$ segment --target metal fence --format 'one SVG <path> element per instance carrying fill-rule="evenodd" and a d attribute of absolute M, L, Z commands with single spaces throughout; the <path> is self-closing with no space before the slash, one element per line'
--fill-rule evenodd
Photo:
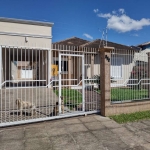
<path fill-rule="evenodd" d="M 148 67 L 148 57 L 147 52 L 149 51 L 129 50 L 114 49 L 111 53 L 111 100 L 112 103 L 118 103 L 134 101 L 139 100 L 145 100 L 150 98 L 148 90 L 149 89 L 150 81 Z"/>
<path fill-rule="evenodd" d="M 88 113 L 95 113 L 100 111 L 100 61 L 98 52 L 96 49 L 88 48 L 81 48 L 73 46 L 52 45 L 52 49 L 11 47 L 7 46 L 1 46 L 1 61 L 0 70 L 2 70 L 0 73 L 1 80 L 0 89 L 0 126 L 4 126 L 9 125 L 25 123 L 47 120 L 72 116 L 81 115 Z"/>

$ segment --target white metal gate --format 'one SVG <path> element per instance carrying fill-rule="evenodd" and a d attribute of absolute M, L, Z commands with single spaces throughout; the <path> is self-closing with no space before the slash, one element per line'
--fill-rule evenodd
<path fill-rule="evenodd" d="M 85 83 L 84 76 L 84 55 L 70 54 L 64 54 L 60 53 L 59 56 L 59 66 L 62 66 L 60 67 L 59 68 L 59 105 L 59 113 L 63 112 L 62 111 L 61 109 L 62 105 L 67 105 L 67 107 L 71 108 L 70 112 L 72 113 L 79 109 L 77 108 L 80 104 L 80 111 L 77 111 L 77 113 L 81 112 L 80 113 L 85 111 L 85 99 L 84 95 L 85 95 L 84 89 L 85 91 L 85 86 L 84 81 Z M 69 62 L 68 61 L 68 65 L 65 71 L 64 70 L 64 62 L 62 61 L 64 57 L 67 57 Z M 82 77 L 83 78 L 78 79 L 76 75 L 75 76 L 75 71 L 80 72 L 81 69 Z M 64 77 L 64 76 L 67 71 L 68 72 L 68 76 L 65 80 Z M 78 65 L 76 59 L 80 59 L 79 60 L 81 64 Z M 68 97 L 63 97 L 63 94 L 66 95 L 68 95 Z M 67 83 L 60 81 L 68 81 Z M 78 95 L 81 95 L 81 97 L 76 96 Z M 79 84 L 82 82 L 82 85 Z M 80 82 L 78 85 L 78 81 Z M 64 92 L 62 91 L 66 92 L 66 93 L 62 93 Z M 81 99 L 82 101 L 78 100 Z M 61 104 L 62 103 L 64 104 Z"/>

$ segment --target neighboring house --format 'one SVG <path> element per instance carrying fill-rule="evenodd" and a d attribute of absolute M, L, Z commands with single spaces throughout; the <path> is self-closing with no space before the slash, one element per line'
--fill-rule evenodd
<path fill-rule="evenodd" d="M 150 50 L 150 42 L 146 42 L 142 44 L 139 44 L 138 47 L 140 48 L 140 52 L 138 56 L 137 57 L 138 60 L 141 61 L 148 62 L 147 52 L 149 52 Z"/>
<path fill-rule="evenodd" d="M 13 62 L 19 62 L 19 61 L 23 63 L 24 61 L 32 63 L 38 63 L 38 66 L 42 69 L 37 73 L 38 75 L 39 76 L 34 79 L 43 80 L 44 80 L 44 84 L 48 84 L 51 76 L 50 66 L 51 60 L 51 55 L 49 51 L 50 51 L 52 43 L 52 29 L 53 23 L 49 22 L 45 22 L 29 20 L 16 19 L 8 18 L 0 18 L 0 27 L 1 25 L 0 32 L 0 62 L 1 66 L 0 64 L 0 85 L 2 85 L 6 82 L 9 82 L 10 80 L 19 79 L 33 79 L 33 72 L 34 71 L 30 70 L 30 67 L 25 65 L 21 66 L 20 65 L 16 66 Z M 20 70 L 20 74 L 18 71 L 18 75 L 13 71 L 17 69 Z M 28 71 L 24 68 L 28 67 Z"/>
<path fill-rule="evenodd" d="M 69 51 L 70 51 L 74 49 L 75 51 L 79 50 L 79 47 L 84 44 L 90 42 L 88 41 L 80 38 L 74 37 L 70 38 L 68 38 L 68 39 L 53 43 L 53 49 L 59 49 L 64 50 L 62 49 L 68 50 L 68 52 L 64 52 L 66 53 L 70 53 Z M 82 58 L 72 58 L 71 61 L 71 69 L 72 67 L 71 73 L 71 77 L 73 78 L 75 78 L 79 81 L 75 81 L 72 83 L 77 84 L 79 82 L 81 74 L 82 74 L 81 59 Z M 62 71 L 62 78 L 64 79 L 68 79 L 69 77 L 69 60 L 68 62 L 69 57 L 65 56 L 62 59 L 62 67 L 61 65 Z M 52 54 L 52 65 L 54 65 L 58 66 L 59 64 L 59 57 L 58 53 L 60 52 L 56 51 L 53 51 Z M 68 82 L 63 82 L 64 84 L 68 84 Z M 54 76 L 58 77 L 58 73 L 57 75 Z M 76 63 L 76 67 L 74 67 L 75 65 Z M 81 69 L 77 69 L 77 67 L 79 68 Z M 77 52 L 76 54 L 78 54 Z"/>
<path fill-rule="evenodd" d="M 113 47 L 116 49 L 112 52 L 111 63 L 111 76 L 115 78 L 117 82 L 114 84 L 119 84 L 116 86 L 121 86 L 122 83 L 124 83 L 124 81 L 129 79 L 130 78 L 132 69 L 134 65 L 134 63 L 133 61 L 135 53 L 138 53 L 138 51 L 134 46 L 134 48 L 124 45 L 107 41 L 107 46 L 109 47 Z M 106 46 L 106 41 L 98 39 L 90 42 L 76 37 L 72 37 L 74 38 L 67 39 L 59 42 L 53 43 L 59 45 L 59 48 L 61 45 L 68 46 L 76 46 L 80 47 L 80 50 L 84 48 L 84 47 L 89 48 L 89 51 L 92 51 L 92 49 L 96 49 L 97 50 L 97 54 L 91 55 L 86 55 L 85 58 L 85 78 L 90 78 L 94 76 L 95 75 L 99 75 L 100 73 L 100 57 L 99 48 Z M 78 78 L 80 77 L 80 73 L 76 74 L 77 79 Z M 53 56 L 53 60 L 57 59 L 57 57 L 55 56 Z M 94 62 L 92 65 L 91 60 L 95 61 Z M 67 66 L 67 63 L 65 63 L 63 64 Z M 57 63 L 58 65 L 58 62 Z"/>

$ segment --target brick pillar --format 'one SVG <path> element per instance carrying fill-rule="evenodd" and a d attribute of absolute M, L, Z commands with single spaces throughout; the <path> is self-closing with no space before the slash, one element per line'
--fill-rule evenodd
<path fill-rule="evenodd" d="M 148 74 L 147 78 L 150 79 L 150 52 L 147 53 L 148 57 Z M 148 96 L 150 99 L 150 85 L 148 85 L 148 92 L 149 96 Z M 149 83 L 150 83 L 150 80 L 146 81 Z"/>
<path fill-rule="evenodd" d="M 110 82 L 110 63 L 111 53 L 110 53 L 112 49 L 115 49 L 112 47 L 104 47 L 100 49 L 100 74 L 101 72 L 100 77 L 100 84 L 101 96 L 100 107 L 101 115 L 103 116 L 107 116 L 107 113 L 105 107 L 106 109 L 106 106 L 110 104 L 110 89 L 111 91 Z"/>

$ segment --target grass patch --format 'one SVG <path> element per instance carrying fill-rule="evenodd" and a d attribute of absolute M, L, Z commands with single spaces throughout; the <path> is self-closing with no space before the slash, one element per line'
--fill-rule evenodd
<path fill-rule="evenodd" d="M 112 88 L 111 91 L 111 101 L 119 101 L 130 100 L 134 100 L 138 99 L 136 100 L 144 99 L 148 98 L 148 90 L 146 89 L 140 89 L 142 90 L 134 89 L 124 89 L 116 88 Z M 97 90 L 98 93 L 101 93 L 100 90 Z"/>
<path fill-rule="evenodd" d="M 81 103 L 82 103 L 82 94 L 76 90 L 72 89 L 62 89 L 61 92 L 61 96 L 63 96 L 64 100 L 64 104 L 69 106 L 72 107 L 70 106 L 74 107 Z M 58 97 L 59 95 L 59 90 L 55 90 L 54 92 L 55 92 Z"/>
<path fill-rule="evenodd" d="M 119 101 L 130 100 L 141 99 L 148 98 L 148 90 L 144 89 L 139 90 L 137 89 L 138 90 L 134 89 L 125 89 L 113 88 L 115 89 L 111 89 L 111 101 Z"/>
<path fill-rule="evenodd" d="M 141 112 L 137 112 L 128 114 L 123 114 L 111 116 L 109 117 L 114 120 L 118 123 L 123 123 L 132 122 L 144 119 L 150 119 L 150 111 L 145 111 Z"/>

